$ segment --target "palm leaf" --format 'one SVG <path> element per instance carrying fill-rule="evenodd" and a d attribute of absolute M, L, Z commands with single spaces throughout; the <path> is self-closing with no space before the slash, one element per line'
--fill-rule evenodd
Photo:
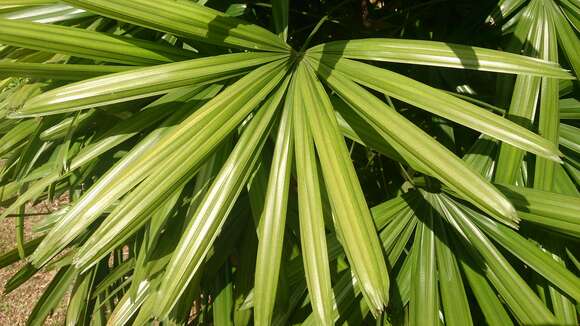
<path fill-rule="evenodd" d="M 504 299 L 518 320 L 522 323 L 529 323 L 533 324 L 546 323 L 555 323 L 556 321 L 552 313 L 544 306 L 542 302 L 499 252 L 487 237 L 475 225 L 466 215 L 461 209 L 451 203 L 449 199 L 442 196 L 437 199 L 441 200 L 446 210 L 445 215 L 449 221 L 469 242 L 481 257 L 485 263 L 485 272 L 489 280 Z M 527 308 L 532 306 L 536 308 L 533 311 Z"/>
<path fill-rule="evenodd" d="M 157 316 L 164 316 L 169 313 L 198 269 L 211 244 L 215 239 L 245 182 L 249 176 L 252 166 L 255 162 L 271 127 L 271 121 L 276 112 L 285 90 L 287 84 L 287 80 L 266 102 L 246 128 L 242 136 L 194 214 L 191 222 L 187 227 L 167 267 L 166 276 L 159 289 L 158 302 L 153 313 Z M 278 82 L 282 76 L 273 80 Z"/>
<path fill-rule="evenodd" d="M 286 42 L 288 35 L 288 27 L 289 5 L 289 0 L 276 0 L 272 2 L 272 10 L 275 30 L 282 40 Z"/>
<path fill-rule="evenodd" d="M 320 58 L 322 65 L 343 73 L 355 81 L 428 111 L 441 116 L 536 154 L 558 161 L 558 152 L 553 144 L 527 130 L 489 112 L 455 97 L 398 74 L 366 64 L 326 54 L 315 58 Z"/>
<path fill-rule="evenodd" d="M 133 172 L 133 176 L 149 175 L 111 214 L 107 220 L 93 235 L 77 255 L 77 265 L 86 267 L 95 263 L 96 259 L 101 257 L 130 235 L 147 220 L 147 214 L 194 175 L 200 167 L 201 163 L 216 147 L 278 83 L 285 73 L 283 62 L 275 62 L 253 72 L 204 105 L 161 139 L 159 143 L 142 157 L 139 165 L 133 166 L 143 173 Z M 126 178 L 119 190 L 128 192 L 130 184 Z M 156 159 L 161 161 L 162 168 L 151 171 Z M 169 169 L 174 172 L 168 177 L 165 169 Z M 157 154 L 164 151 L 167 155 Z M 131 171 L 127 167 L 124 172 Z M 151 165 L 147 166 L 144 161 Z"/>
<path fill-rule="evenodd" d="M 300 222 L 300 234 L 302 249 L 307 254 L 303 255 L 305 272 L 309 295 L 313 311 L 319 324 L 327 325 L 332 323 L 332 291 L 330 279 L 330 272 L 322 205 L 316 156 L 315 152 L 312 128 L 309 123 L 307 111 L 312 110 L 319 110 L 320 107 L 313 102 L 312 95 L 302 93 L 304 90 L 303 86 L 308 85 L 306 68 L 303 62 L 295 74 L 295 82 L 294 93 L 292 94 L 294 107 L 292 108 L 295 137 L 296 173 L 298 179 L 302 181 L 298 186 L 299 218 Z M 300 93 L 305 97 L 300 99 Z"/>
<path fill-rule="evenodd" d="M 65 4 L 53 4 L 49 1 L 45 1 L 49 4 L 45 5 L 40 4 L 40 6 L 36 6 L 29 8 L 24 7 L 23 9 L 11 11 L 4 14 L 0 14 L 1 19 L 2 18 L 17 20 L 26 20 L 44 24 L 60 22 L 78 19 L 91 16 L 94 14 L 89 13 L 84 10 L 72 7 Z"/>
<path fill-rule="evenodd" d="M 275 304 L 281 266 L 284 236 L 286 220 L 293 152 L 293 132 L 292 123 L 293 117 L 292 113 L 293 107 L 294 82 L 291 82 L 288 91 L 290 95 L 286 97 L 276 139 L 276 143 L 272 161 L 263 211 L 260 220 L 260 238 L 257 250 L 257 256 L 255 273 L 254 298 L 255 306 L 254 311 L 254 321 L 256 325 L 267 325 L 272 319 Z"/>
<path fill-rule="evenodd" d="M 82 8 L 100 15 L 184 37 L 219 45 L 229 45 L 251 49 L 281 52 L 286 52 L 290 49 L 283 41 L 274 34 L 256 25 L 251 25 L 233 18 L 226 17 L 220 12 L 189 1 L 179 0 L 163 0 L 152 3 L 146 0 L 126 0 L 113 2 L 101 0 L 69 0 L 64 1 L 75 7 Z"/>
<path fill-rule="evenodd" d="M 387 296 L 389 284 L 386 267 L 372 220 L 353 166 L 350 160 L 344 139 L 340 134 L 332 105 L 322 86 L 315 76 L 313 70 L 309 70 L 304 83 L 300 84 L 300 92 L 307 95 L 303 98 L 307 107 L 318 108 L 307 110 L 307 115 L 321 165 L 322 172 L 332 209 L 335 222 L 342 238 L 344 247 L 355 274 L 362 287 L 362 291 L 374 315 L 378 315 L 382 311 L 388 300 Z M 357 220 L 351 217 L 358 216 Z"/>
<path fill-rule="evenodd" d="M 556 63 L 489 49 L 440 42 L 399 39 L 363 39 L 359 40 L 337 41 L 318 45 L 308 50 L 310 54 L 336 55 L 344 58 L 426 65 L 477 70 L 551 77 L 569 79 L 573 77 Z"/>
<path fill-rule="evenodd" d="M 135 68 L 128 66 L 87 65 L 56 64 L 22 63 L 6 62 L 0 62 L 0 77 L 24 77 L 38 79 L 72 80 L 75 81 L 130 70 Z"/>
<path fill-rule="evenodd" d="M 12 114 L 13 117 L 38 116 L 73 111 L 91 107 L 99 106 L 167 93 L 171 89 L 197 84 L 201 85 L 236 76 L 247 68 L 283 58 L 285 56 L 257 53 L 239 53 L 207 58 L 196 59 L 183 62 L 138 69 L 105 76 L 67 85 L 42 94 L 28 101 L 23 107 Z"/>
<path fill-rule="evenodd" d="M 190 51 L 182 50 L 152 42 L 80 29 L 62 26 L 4 19 L 0 19 L 0 28 L 4 31 L 0 36 L 0 42 L 11 45 L 43 51 L 66 54 L 79 57 L 133 65 L 150 65 L 190 59 L 195 57 L 195 53 Z"/>
<path fill-rule="evenodd" d="M 416 229 L 415 240 L 411 254 L 414 260 L 412 267 L 410 305 L 410 315 L 411 323 L 415 325 L 431 325 L 438 324 L 439 314 L 439 296 L 437 284 L 437 268 L 434 227 L 433 209 L 429 208 L 425 214 L 421 214 L 421 220 L 418 224 Z"/>
<path fill-rule="evenodd" d="M 336 72 L 330 73 L 325 66 L 321 64 L 320 68 L 325 75 L 325 79 L 330 85 L 357 113 L 371 124 L 375 130 L 380 131 L 385 139 L 408 161 L 412 161 L 456 190 L 475 204 L 499 220 L 512 226 L 518 221 L 515 210 L 509 201 L 479 175 L 475 174 L 450 152 L 388 106 L 344 76 Z M 410 153 L 408 149 L 414 149 Z"/>

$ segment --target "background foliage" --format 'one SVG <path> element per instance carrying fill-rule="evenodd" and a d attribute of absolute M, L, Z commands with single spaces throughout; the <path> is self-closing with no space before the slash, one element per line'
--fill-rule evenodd
<path fill-rule="evenodd" d="M 41 324 L 61 300 L 67 300 L 67 324 L 145 324 L 157 319 L 164 324 L 267 325 L 307 324 L 464 325 L 577 325 L 580 292 L 578 240 L 580 236 L 580 142 L 579 59 L 580 3 L 576 0 L 285 1 L 232 3 L 227 1 L 148 0 L 0 0 L 0 155 L 3 161 L 0 183 L 3 218 L 17 219 L 15 249 L 0 255 L 0 268 L 25 259 L 26 265 L 7 282 L 5 292 L 15 291 L 43 267 L 58 271 L 29 316 L 28 324 Z M 71 201 L 35 226 L 36 239 L 26 242 L 23 234 L 24 204 L 57 198 L 67 193 Z"/>

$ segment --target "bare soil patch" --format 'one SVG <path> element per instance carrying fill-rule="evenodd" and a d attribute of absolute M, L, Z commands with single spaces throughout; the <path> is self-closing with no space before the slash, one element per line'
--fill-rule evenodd
<path fill-rule="evenodd" d="M 0 325 L 25 325 L 28 316 L 38 299 L 42 293 L 57 272 L 53 270 L 41 270 L 29 280 L 12 292 L 8 294 L 4 294 L 4 285 L 24 264 L 24 262 L 19 262 L 0 270 L 0 287 L 2 291 L 0 294 Z M 52 203 L 43 203 L 27 209 L 25 220 L 25 234 L 27 241 L 38 235 L 34 235 L 32 231 L 32 226 L 39 221 L 48 213 L 57 209 L 65 199 L 60 199 Z M 16 245 L 16 225 L 14 217 L 9 217 L 0 221 L 0 253 L 12 250 Z M 45 321 L 45 325 L 63 325 L 66 314 L 64 301 L 69 300 L 66 296 L 59 308 Z M 34 214 L 44 214 L 42 215 L 32 215 Z"/>

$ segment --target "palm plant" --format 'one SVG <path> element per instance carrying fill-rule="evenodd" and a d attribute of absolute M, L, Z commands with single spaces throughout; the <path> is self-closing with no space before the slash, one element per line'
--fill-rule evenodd
<path fill-rule="evenodd" d="M 236 5 L 224 13 L 205 6 L 205 1 L 131 0 L 0 1 L 1 103 L 2 201 L 8 206 L 1 216 L 16 215 L 18 226 L 24 223 L 24 204 L 69 194 L 70 202 L 36 226 L 38 237 L 27 242 L 19 227 L 16 248 L 0 257 L 0 267 L 25 259 L 28 263 L 7 282 L 6 291 L 14 291 L 43 267 L 59 270 L 29 316 L 29 324 L 41 324 L 72 287 L 67 313 L 68 324 L 145 324 L 155 319 L 170 324 L 204 323 L 225 324 L 360 324 L 372 319 L 385 324 L 429 325 L 434 324 L 576 324 L 576 304 L 580 298 L 580 283 L 574 247 L 580 234 L 580 203 L 578 185 L 578 102 L 571 92 L 557 91 L 560 84 L 572 90 L 574 76 L 559 66 L 554 29 L 576 74 L 577 34 L 556 15 L 556 2 L 531 0 L 515 25 L 515 36 L 527 56 L 479 47 L 406 38 L 376 38 L 336 40 L 311 46 L 328 14 L 297 47 L 289 45 L 289 1 L 271 1 L 272 31 L 234 17 L 247 9 Z M 445 91 L 399 73 L 392 63 L 492 72 L 517 76 L 514 88 L 508 77 L 498 80 L 503 95 L 494 106 L 471 96 Z M 395 192 L 372 205 L 359 179 L 353 147 L 388 160 L 395 169 L 387 174 L 399 183 Z M 433 128 L 452 135 L 468 132 L 473 140 L 467 149 L 432 138 Z M 574 27 L 578 7 L 573 1 L 560 1 Z M 540 135 L 530 130 L 537 110 Z M 559 127 L 559 114 L 572 122 Z M 330 9 L 330 14 L 351 2 L 346 1 Z M 421 109 L 429 119 L 412 116 Z M 514 40 L 508 50 L 518 52 Z"/>

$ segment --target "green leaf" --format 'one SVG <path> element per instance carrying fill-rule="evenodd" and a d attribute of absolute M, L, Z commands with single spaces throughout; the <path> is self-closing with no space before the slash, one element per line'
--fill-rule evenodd
<path fill-rule="evenodd" d="M 415 241 L 412 247 L 414 260 L 412 267 L 411 284 L 411 291 L 409 307 L 410 323 L 413 325 L 437 325 L 439 320 L 439 296 L 437 284 L 437 275 L 436 246 L 434 230 L 434 220 L 432 208 L 428 208 L 426 214 L 421 214 L 420 221 L 417 226 L 415 236 Z"/>
<path fill-rule="evenodd" d="M 516 121 L 521 125 L 530 128 L 531 126 L 537 103 L 540 93 L 540 78 L 527 76 L 518 76 L 514 89 L 511 103 L 508 112 L 508 116 L 512 121 Z M 509 144 L 500 144 L 500 148 L 495 171 L 494 181 L 501 183 L 515 184 L 522 162 L 525 153 L 517 148 L 515 148 Z"/>
<path fill-rule="evenodd" d="M 66 137 L 72 126 L 75 132 L 81 125 L 85 123 L 94 121 L 95 116 L 97 112 L 96 110 L 88 110 L 79 114 L 74 114 L 59 122 L 51 125 L 47 128 L 43 128 L 42 132 L 40 134 L 40 139 L 44 141 L 61 139 Z"/>
<path fill-rule="evenodd" d="M 263 211 L 260 220 L 260 239 L 258 244 L 255 274 L 254 297 L 254 324 L 259 325 L 267 325 L 271 322 L 274 309 L 280 272 L 280 266 L 282 258 L 284 235 L 286 220 L 291 171 L 294 145 L 293 141 L 292 112 L 294 105 L 293 95 L 288 95 L 285 99 L 283 110 L 276 137 L 276 143 L 271 165 Z M 290 83 L 288 94 L 294 94 L 294 83 Z"/>
<path fill-rule="evenodd" d="M 340 132 L 332 105 L 322 85 L 317 79 L 311 67 L 306 65 L 308 73 L 303 83 L 298 83 L 297 88 L 303 96 L 304 105 L 308 108 L 307 115 L 321 165 L 322 173 L 332 208 L 333 218 L 341 236 L 344 248 L 355 275 L 361 285 L 363 294 L 373 315 L 378 316 L 384 308 L 388 302 L 389 280 L 384 258 L 372 219 L 343 137 Z"/>
<path fill-rule="evenodd" d="M 151 167 L 146 163 L 152 160 L 139 161 L 155 148 L 154 144 L 158 144 L 163 135 L 169 133 L 175 123 L 179 121 L 203 104 L 201 100 L 192 106 L 188 106 L 183 110 L 178 110 L 146 137 L 134 146 L 132 150 L 103 175 L 96 184 L 92 187 L 72 206 L 70 211 L 56 224 L 43 242 L 31 257 L 32 262 L 38 266 L 43 265 L 90 226 L 98 216 L 116 200 L 130 190 L 145 177 Z M 197 95 L 202 97 L 217 91 L 211 87 Z M 41 191 L 47 186 L 42 180 L 37 188 Z M 75 220 L 74 227 L 70 226 L 71 220 Z M 157 159 L 164 158 L 161 154 Z M 136 172 L 135 168 L 141 169 Z"/>
<path fill-rule="evenodd" d="M 96 267 L 86 272 L 79 274 L 73 287 L 67 310 L 66 320 L 69 325 L 77 325 L 86 323 L 87 317 L 89 310 L 90 301 L 92 286 L 96 272 Z"/>
<path fill-rule="evenodd" d="M 203 161 L 258 104 L 279 82 L 285 73 L 285 62 L 275 62 L 254 71 L 208 102 L 171 131 L 155 146 L 133 166 L 137 171 L 126 168 L 123 172 L 137 177 L 149 174 L 148 178 L 118 205 L 108 218 L 84 245 L 77 255 L 77 266 L 86 268 L 131 235 L 146 222 L 149 214 L 169 195 L 184 184 L 198 171 Z M 129 181 L 121 189 L 128 190 Z M 167 170 L 172 171 L 169 176 Z"/>
<path fill-rule="evenodd" d="M 141 306 L 147 297 L 148 291 L 150 286 L 147 282 L 143 282 L 139 292 L 135 296 L 131 296 L 129 292 L 125 293 L 116 305 L 115 310 L 110 314 L 108 322 L 114 325 L 121 325 L 129 323 L 131 319 L 137 311 Z"/>
<path fill-rule="evenodd" d="M 176 191 L 160 206 L 152 213 L 151 220 L 144 228 L 143 240 L 139 249 L 132 276 L 133 278 L 129 291 L 134 299 L 137 295 L 140 287 L 143 283 L 147 283 L 151 277 L 149 274 L 151 265 L 150 262 L 154 256 L 158 247 L 159 239 L 162 238 L 164 227 L 170 218 L 175 216 L 174 211 L 176 204 L 181 197 L 183 190 L 183 186 Z M 197 188 L 193 193 L 197 195 Z M 211 166 L 211 161 L 206 164 Z M 164 230 L 169 230 L 169 227 Z"/>
<path fill-rule="evenodd" d="M 335 107 L 337 121 L 342 132 L 346 137 L 359 143 L 372 148 L 378 151 L 382 154 L 397 161 L 404 161 L 402 157 L 382 138 L 380 134 L 375 131 L 368 123 L 354 112 L 350 108 L 344 101 L 337 96 L 333 96 L 331 99 L 334 109 Z"/>
<path fill-rule="evenodd" d="M 553 228 L 561 232 L 569 233 L 576 236 L 580 235 L 580 200 L 578 197 L 565 195 L 528 188 L 503 185 L 497 185 L 497 188 L 504 193 L 518 210 L 518 214 L 522 219 L 541 224 L 549 228 Z"/>
<path fill-rule="evenodd" d="M 580 51 L 580 41 L 576 33 L 569 24 L 560 8 L 552 1 L 548 2 L 542 2 L 545 6 L 548 15 L 555 25 L 559 43 L 577 77 L 580 75 L 580 57 L 577 55 Z"/>
<path fill-rule="evenodd" d="M 560 115 L 560 119 L 565 120 L 571 120 L 580 119 L 580 101 L 574 98 L 567 98 L 563 99 L 560 99 L 559 102 Z"/>
<path fill-rule="evenodd" d="M 378 230 L 382 230 L 388 225 L 392 222 L 399 218 L 401 213 L 406 213 L 412 205 L 414 205 L 419 198 L 417 192 L 413 191 L 401 195 L 377 205 L 371 208 L 371 212 L 373 216 L 375 224 Z M 390 250 L 386 250 L 387 252 Z"/>
<path fill-rule="evenodd" d="M 187 285 L 198 271 L 212 244 L 215 240 L 240 192 L 245 184 L 260 153 L 261 149 L 272 126 L 271 122 L 276 113 L 280 102 L 286 90 L 288 80 L 286 80 L 258 111 L 256 115 L 247 126 L 234 149 L 194 214 L 190 224 L 186 228 L 166 270 L 166 276 L 159 289 L 154 315 L 162 317 L 166 315 L 173 307 Z M 283 76 L 280 72 L 279 66 L 276 75 L 261 76 L 271 84 L 263 88 L 267 91 L 271 90 L 280 80 Z M 247 92 L 256 98 L 255 92 L 242 83 L 240 87 L 246 87 Z M 237 102 L 246 102 L 245 97 L 237 97 Z M 258 98 L 267 95 L 263 90 Z M 251 100 L 249 105 L 256 105 Z"/>
<path fill-rule="evenodd" d="M 540 92 L 539 133 L 552 142 L 558 145 L 559 113 L 558 105 L 559 97 L 558 84 L 556 80 L 543 77 Z M 550 297 L 545 302 L 550 302 L 556 318 L 563 324 L 577 324 L 576 309 L 570 298 L 562 292 L 562 284 L 575 284 L 576 289 L 580 290 L 580 282 L 573 276 L 572 281 L 556 283 L 559 289 L 552 284 L 544 282 Z M 550 191 L 554 188 L 556 170 L 559 166 L 542 158 L 536 158 L 534 170 L 534 188 Z M 543 40 L 540 54 L 542 58 L 553 61 L 558 61 L 558 54 L 557 35 L 554 24 L 549 22 L 544 24 Z M 553 267 L 562 267 L 564 253 L 561 240 L 549 233 L 543 242 L 543 249 L 549 253 L 548 260 L 537 265 L 545 265 Z M 539 271 L 543 275 L 551 281 L 554 279 Z M 578 296 L 571 295 L 578 301 Z M 564 267 L 563 272 L 569 272 Z"/>
<path fill-rule="evenodd" d="M 245 309 L 242 306 L 245 300 L 253 293 L 255 293 L 255 286 L 257 278 L 255 273 L 256 269 L 256 259 L 258 247 L 258 239 L 255 226 L 250 223 L 246 223 L 245 231 L 241 238 L 242 243 L 240 248 L 237 251 L 239 255 L 239 264 L 236 270 L 234 281 L 234 314 L 233 318 L 235 326 L 246 326 L 250 325 L 253 315 L 256 316 L 255 310 Z M 232 247 L 236 246 L 238 244 L 233 244 Z M 256 318 L 253 318 L 255 324 Z M 240 219 L 243 224 L 243 219 Z M 239 229 L 243 228 L 240 225 Z"/>
<path fill-rule="evenodd" d="M 34 120 L 23 120 L 18 123 L 15 127 L 5 134 L 0 138 L 0 156 L 2 156 L 9 152 L 24 142 L 36 129 L 40 121 Z"/>
<path fill-rule="evenodd" d="M 27 325 L 36 326 L 41 326 L 45 324 L 45 319 L 54 311 L 69 289 L 79 272 L 69 265 L 60 269 L 48 285 L 36 303 L 34 307 L 28 316 Z"/>
<path fill-rule="evenodd" d="M 409 78 L 393 72 L 363 63 L 341 58 L 337 56 L 324 54 L 311 57 L 321 62 L 318 68 L 327 71 L 331 68 L 342 73 L 357 82 L 430 112 L 438 115 L 533 153 L 558 161 L 558 151 L 554 144 L 516 124 L 472 104 L 441 91 Z"/>
<path fill-rule="evenodd" d="M 38 6 L 17 10 L 2 14 L 0 14 L 0 18 L 3 18 L 15 20 L 26 20 L 46 24 L 78 19 L 93 16 L 93 14 L 81 9 L 71 7 L 65 4 L 47 4 L 49 5 Z"/>
<path fill-rule="evenodd" d="M 577 31 L 580 31 L 580 7 L 577 3 L 573 3 L 572 0 L 560 0 L 559 3 L 560 7 L 565 14 L 566 17 Z"/>
<path fill-rule="evenodd" d="M 14 248 L 4 252 L 0 256 L 0 269 L 8 266 L 20 260 L 20 256 L 18 248 Z M 41 236 L 24 243 L 24 249 L 25 255 L 30 255 L 42 240 L 43 240 L 44 236 Z"/>
<path fill-rule="evenodd" d="M 64 64 L 21 63 L 17 62 L 0 62 L 0 77 L 22 77 L 38 79 L 69 80 L 73 81 L 91 78 L 109 74 L 131 70 L 137 68 L 130 66 L 118 66 L 96 65 Z"/>
<path fill-rule="evenodd" d="M 4 285 L 4 289 L 3 294 L 7 295 L 19 287 L 24 283 L 34 276 L 39 270 L 30 264 L 28 263 L 22 267 L 8 279 Z"/>
<path fill-rule="evenodd" d="M 8 214 L 12 213 L 20 206 L 39 195 L 46 187 L 62 178 L 66 177 L 74 171 L 87 164 L 104 153 L 137 134 L 143 130 L 164 119 L 171 114 L 179 116 L 176 112 L 183 112 L 187 110 L 184 106 L 190 107 L 194 103 L 201 100 L 205 97 L 216 95 L 212 92 L 217 92 L 221 87 L 210 86 L 209 89 L 197 88 L 186 88 L 173 91 L 148 105 L 140 112 L 134 115 L 130 118 L 114 126 L 106 132 L 99 138 L 79 151 L 71 161 L 68 174 L 61 175 L 59 171 L 53 171 L 51 166 L 49 166 L 51 173 L 44 175 L 43 179 L 33 183 L 26 192 L 20 195 L 13 204 L 4 211 L 0 217 L 3 218 Z M 168 109 L 174 108 L 174 104 L 180 106 L 174 113 Z M 39 168 L 29 174 L 32 175 L 37 171 L 43 168 Z"/>
<path fill-rule="evenodd" d="M 8 6 L 12 5 L 17 6 L 33 6 L 40 5 L 53 4 L 57 2 L 57 0 L 0 0 L 0 4 Z"/>
<path fill-rule="evenodd" d="M 571 298 L 560 289 L 549 283 L 547 289 L 549 294 L 553 312 L 560 323 L 562 324 L 577 325 L 578 320 L 575 303 L 578 301 Z M 565 251 L 565 243 L 559 238 L 550 235 L 550 237 L 544 241 L 543 249 L 550 254 L 552 259 L 556 261 L 560 266 L 565 267 L 566 265 L 565 260 L 566 256 Z"/>
<path fill-rule="evenodd" d="M 135 266 L 135 258 L 132 257 L 122 262 L 110 270 L 103 279 L 98 282 L 99 283 L 94 285 L 91 291 L 91 299 L 96 299 L 99 295 L 104 294 L 111 288 L 117 287 L 119 283 L 123 282 L 123 278 L 132 272 Z"/>
<path fill-rule="evenodd" d="M 264 148 L 262 155 L 257 164 L 258 164 L 252 174 L 247 186 L 249 198 L 255 232 L 259 238 L 261 236 L 260 230 L 261 218 L 264 208 L 264 198 L 266 195 L 268 184 L 268 174 L 271 163 L 271 157 L 273 154 L 270 146 Z"/>
<path fill-rule="evenodd" d="M 467 326 L 473 324 L 468 298 L 467 298 L 462 277 L 456 257 L 446 230 L 448 226 L 440 217 L 436 220 L 435 231 L 436 236 L 435 243 L 435 248 L 439 281 L 439 286 L 441 293 L 441 301 L 446 325 L 463 325 Z"/>
<path fill-rule="evenodd" d="M 525 4 L 526 0 L 500 0 L 486 20 L 488 22 L 492 24 L 496 24 L 500 23 L 509 16 L 520 7 Z"/>
<path fill-rule="evenodd" d="M 559 108 L 559 92 L 557 79 L 543 78 L 540 90 L 540 99 L 539 122 L 538 131 L 540 135 L 558 145 L 560 113 Z M 534 188 L 546 190 L 552 190 L 554 183 L 554 176 L 556 167 L 556 163 L 537 157 L 536 162 L 534 180 Z M 558 50 L 554 27 L 552 24 L 545 24 L 549 27 L 544 34 L 544 43 L 548 43 L 546 48 L 542 53 L 544 57 L 553 61 L 557 61 L 558 55 Z"/>
<path fill-rule="evenodd" d="M 482 218 L 479 213 L 465 207 L 464 210 L 469 215 L 473 217 L 472 220 L 477 224 L 479 228 L 521 260 L 577 301 L 580 299 L 580 279 L 551 257 L 551 255 L 541 250 L 533 243 L 527 240 L 516 232 L 489 219 Z"/>
<path fill-rule="evenodd" d="M 298 195 L 301 247 L 310 301 L 315 316 L 319 325 L 332 325 L 332 292 L 326 235 L 324 223 L 322 202 L 314 143 L 312 128 L 309 124 L 308 111 L 321 109 L 311 96 L 316 96 L 311 93 L 304 93 L 305 87 L 310 86 L 306 69 L 303 62 L 298 67 L 293 79 L 294 87 L 294 93 L 288 96 L 292 96 L 293 106 L 293 124 L 295 136 L 295 155 L 298 184 Z"/>
<path fill-rule="evenodd" d="M 580 196 L 580 193 L 577 188 L 575 184 L 580 184 L 580 171 L 574 167 L 566 163 L 565 162 L 564 166 L 559 165 L 555 167 L 554 183 L 554 187 L 553 192 L 572 195 Z"/>
<path fill-rule="evenodd" d="M 291 48 L 274 34 L 261 27 L 254 25 L 229 17 L 225 17 L 223 13 L 190 1 L 178 0 L 160 0 L 153 3 L 147 0 L 121 0 L 113 2 L 105 0 L 66 0 L 65 2 L 77 7 L 111 18 L 141 26 L 217 45 L 226 45 L 258 50 L 286 52 Z"/>
<path fill-rule="evenodd" d="M 212 308 L 213 308 L 213 321 L 215 326 L 234 326 L 232 318 L 234 301 L 233 298 L 233 283 L 229 263 L 226 262 L 217 276 L 215 281 L 215 285 Z"/>
<path fill-rule="evenodd" d="M 518 74 L 525 74 L 567 79 L 574 79 L 570 73 L 560 67 L 557 63 L 495 50 L 441 42 L 403 39 L 371 38 L 358 40 L 336 41 L 318 45 L 308 50 L 308 54 L 336 55 L 345 58 L 403 63 L 478 70 Z"/>
<path fill-rule="evenodd" d="M 248 4 L 244 3 L 235 3 L 230 5 L 229 5 L 225 12 L 224 13 L 225 16 L 232 17 L 236 17 L 244 15 L 248 10 Z"/>
<path fill-rule="evenodd" d="M 396 215 L 397 220 L 394 222 L 389 224 L 380 234 L 381 241 L 384 249 L 388 254 L 388 263 L 391 267 L 397 264 L 402 255 L 406 250 L 407 244 L 413 235 L 418 222 L 414 211 L 409 207 L 409 208 Z"/>
<path fill-rule="evenodd" d="M 288 36 L 288 29 L 289 7 L 289 0 L 272 0 L 272 11 L 275 30 L 281 39 L 285 42 Z"/>
<path fill-rule="evenodd" d="M 538 297 L 485 235 L 470 219 L 461 208 L 453 203 L 450 199 L 443 195 L 436 196 L 444 208 L 444 213 L 450 224 L 454 226 L 457 230 L 468 242 L 485 263 L 484 272 L 487 277 L 506 302 L 520 323 L 525 324 L 555 324 L 557 320 Z"/>
<path fill-rule="evenodd" d="M 568 148 L 577 153 L 580 153 L 580 128 L 575 127 L 567 124 L 560 124 L 559 143 L 563 146 Z"/>
<path fill-rule="evenodd" d="M 4 19 L 0 18 L 0 28 L 3 32 L 0 36 L 0 43 L 42 51 L 66 54 L 90 59 L 134 65 L 150 65 L 190 59 L 196 56 L 194 52 L 178 49 L 147 41 L 84 30 L 70 27 Z"/>
<path fill-rule="evenodd" d="M 468 167 L 478 173 L 485 177 L 486 180 L 491 181 L 493 176 L 495 164 L 495 154 L 498 146 L 496 141 L 485 135 L 481 135 L 464 155 L 463 160 Z"/>
<path fill-rule="evenodd" d="M 459 262 L 466 279 L 477 302 L 488 324 L 492 326 L 504 326 L 514 325 L 509 315 L 489 282 L 483 274 L 475 268 L 476 265 L 470 257 L 464 252 L 465 250 L 457 241 L 453 241 L 454 246 L 453 247 L 455 252 L 459 253 Z"/>
<path fill-rule="evenodd" d="M 411 249 L 406 256 L 402 264 L 400 269 L 397 274 L 395 281 L 397 285 L 395 288 L 396 294 L 394 297 L 398 299 L 394 308 L 399 311 L 396 311 L 394 316 L 396 321 L 402 322 L 403 318 L 408 318 L 409 309 L 404 307 L 410 302 L 411 292 L 411 283 L 412 269 L 415 261 L 414 252 L 411 246 Z"/>
<path fill-rule="evenodd" d="M 222 79 L 227 79 L 239 74 L 250 67 L 267 63 L 285 57 L 284 55 L 279 55 L 256 53 L 236 53 L 187 61 L 144 68 L 109 75 L 71 84 L 46 92 L 31 99 L 19 110 L 13 113 L 11 117 L 24 117 L 48 115 L 74 111 L 91 107 L 100 106 L 167 93 L 169 90 L 185 86 L 200 85 Z"/>
<path fill-rule="evenodd" d="M 515 210 L 509 201 L 481 176 L 466 167 L 460 159 L 390 107 L 362 88 L 341 74 L 335 71 L 331 73 L 326 66 L 320 64 L 319 68 L 326 81 L 346 102 L 393 146 L 406 160 L 411 161 L 442 181 L 473 203 L 503 223 L 514 226 L 518 220 Z"/>
<path fill-rule="evenodd" d="M 506 195 L 518 210 L 542 216 L 551 217 L 557 219 L 576 221 L 580 220 L 580 198 L 572 196 L 565 195 L 528 188 L 503 185 L 497 185 L 498 189 Z"/>
<path fill-rule="evenodd" d="M 531 129 L 540 95 L 540 90 L 542 79 L 530 76 L 518 76 L 516 80 L 512 95 L 507 117 L 511 120 L 526 128 Z M 537 6 L 538 2 L 533 2 L 530 6 L 530 15 L 533 15 L 533 20 L 525 31 L 526 37 L 522 41 L 522 46 L 523 53 L 535 55 L 539 54 L 548 59 L 550 39 L 544 36 L 546 28 L 549 24 L 546 18 L 545 11 Z M 501 144 L 497 162 L 497 166 L 494 181 L 501 183 L 515 184 L 518 178 L 524 154 L 522 151 L 507 144 Z M 545 104 L 548 99 L 542 98 L 542 104 Z M 543 107 L 538 108 L 543 111 Z M 528 181 L 524 179 L 524 184 Z"/>
<path fill-rule="evenodd" d="M 414 233 L 417 221 L 412 210 L 407 205 L 406 209 L 392 217 L 391 223 L 388 223 L 381 232 L 380 236 L 385 253 L 388 255 L 388 265 L 393 266 L 396 264 L 404 250 L 408 241 Z M 359 302 L 358 298 L 361 291 L 356 278 L 347 270 L 334 284 L 333 289 L 336 304 L 333 307 L 334 322 L 344 318 L 343 313 L 348 308 L 355 297 L 354 305 L 358 306 Z M 379 215 L 387 214 L 391 205 L 395 205 L 398 201 L 392 202 L 392 200 L 384 203 L 385 206 L 380 205 L 373 207 L 372 212 L 376 221 L 384 220 L 387 218 Z M 396 291 L 406 291 L 407 295 L 402 295 L 401 297 L 404 304 L 408 303 L 408 289 L 401 289 L 400 272 L 396 279 L 397 286 L 392 289 Z M 316 318 L 312 313 L 302 325 L 315 325 Z M 356 308 L 363 310 L 369 310 L 365 300 L 360 300 L 360 306 Z M 406 259 L 401 271 L 410 266 L 409 259 Z M 331 256 L 331 260 L 337 259 Z M 418 193 L 414 193 L 415 197 Z"/>

